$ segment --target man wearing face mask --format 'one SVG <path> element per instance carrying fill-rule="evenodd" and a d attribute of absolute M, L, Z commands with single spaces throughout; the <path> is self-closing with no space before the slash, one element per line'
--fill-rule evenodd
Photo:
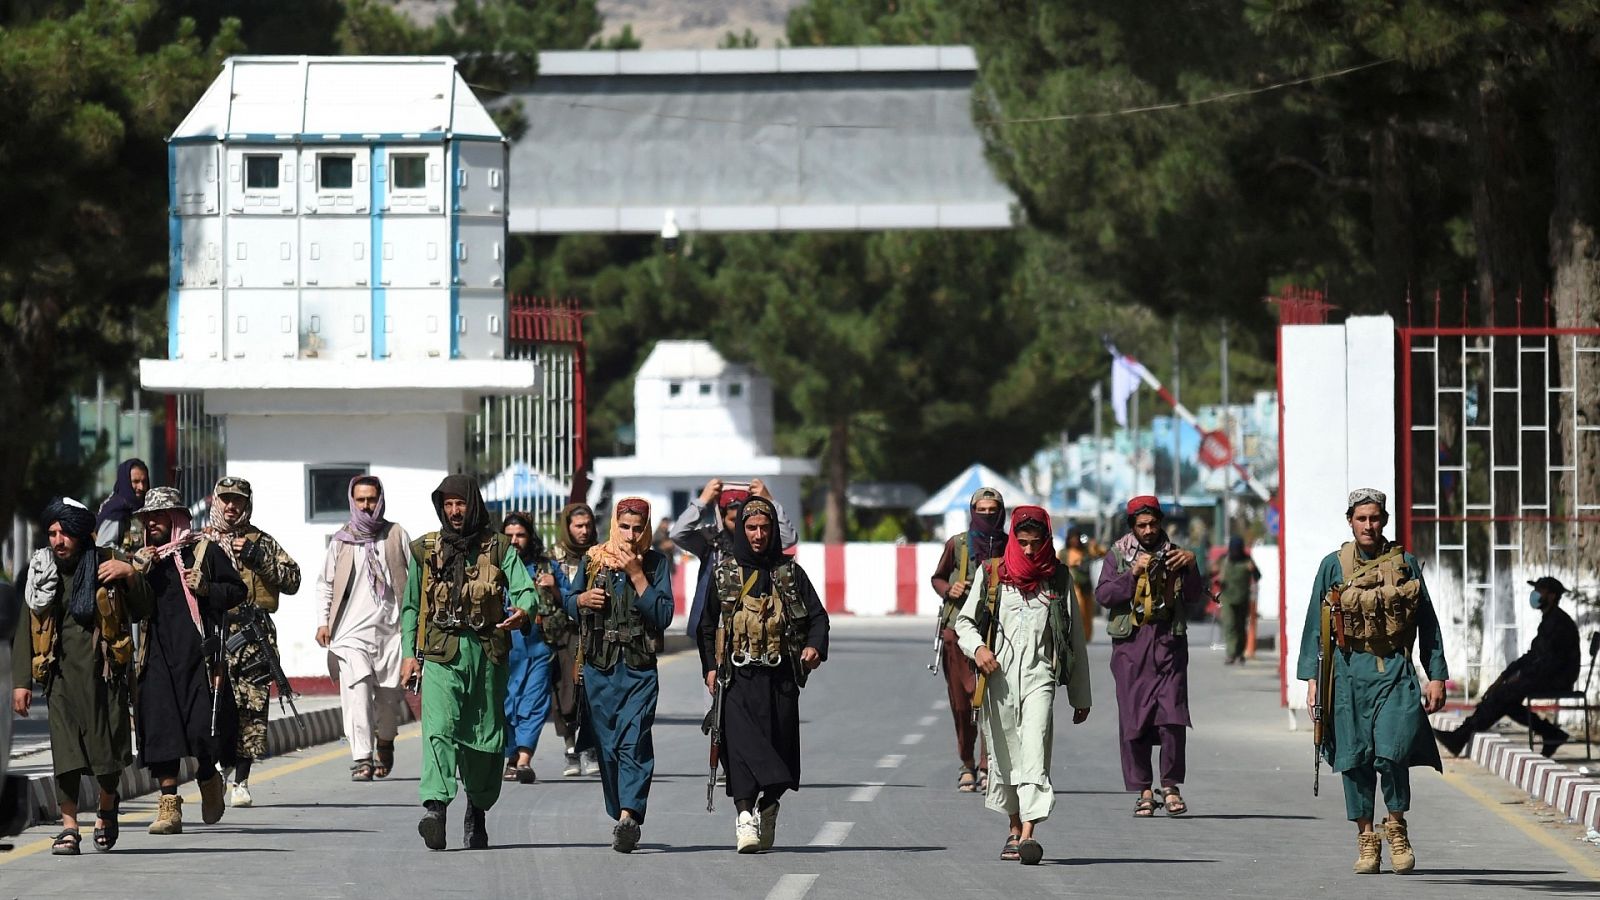
<path fill-rule="evenodd" d="M 1356 874 L 1377 874 L 1383 839 L 1389 840 L 1394 873 L 1407 873 L 1416 867 L 1405 818 L 1410 806 L 1410 767 L 1425 766 L 1443 770 L 1425 715 L 1442 709 L 1447 670 L 1439 624 L 1416 558 L 1382 536 L 1389 517 L 1384 493 L 1365 487 L 1349 494 L 1346 516 L 1354 539 L 1323 559 L 1314 582 L 1302 638 L 1296 676 L 1307 682 L 1307 708 L 1322 709 L 1322 756 L 1342 777 L 1347 818 L 1357 825 L 1359 855 L 1353 869 Z M 1319 697 L 1319 648 L 1332 662 L 1331 697 Z M 1381 834 L 1374 829 L 1375 799 L 1380 783 L 1388 815 Z M 1429 680 L 1424 686 L 1419 683 L 1413 658 L 1423 666 Z"/>
<path fill-rule="evenodd" d="M 949 538 L 931 578 L 932 587 L 941 600 L 942 646 L 940 665 L 945 680 L 949 705 L 954 721 L 959 760 L 958 791 L 977 792 L 985 790 L 988 770 L 987 749 L 981 745 L 978 724 L 973 714 L 971 699 L 976 684 L 976 669 L 960 647 L 954 627 L 956 618 L 985 562 L 1003 556 L 1008 541 L 1004 523 L 1005 508 L 1002 494 L 993 488 L 982 487 L 972 495 L 969 505 L 969 529 Z"/>
<path fill-rule="evenodd" d="M 1538 734 L 1543 741 L 1542 754 L 1550 758 L 1559 746 L 1569 740 L 1569 735 L 1556 724 L 1528 711 L 1524 704 L 1527 697 L 1570 692 L 1577 680 L 1581 663 L 1579 631 L 1571 616 L 1560 608 L 1560 600 L 1567 590 L 1561 582 L 1549 575 L 1530 582 L 1529 602 L 1542 616 L 1537 633 L 1528 651 L 1508 666 L 1484 694 L 1473 711 L 1456 731 L 1435 731 L 1438 741 L 1457 757 L 1465 753 L 1474 734 L 1492 727 L 1503 717 L 1508 717 Z"/>

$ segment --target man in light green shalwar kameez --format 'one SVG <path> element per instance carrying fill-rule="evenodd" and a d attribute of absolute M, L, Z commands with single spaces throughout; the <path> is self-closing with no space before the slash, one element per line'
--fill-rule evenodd
<path fill-rule="evenodd" d="M 1312 591 L 1301 642 L 1296 676 L 1308 682 L 1308 709 L 1317 703 L 1318 647 L 1322 631 L 1322 605 L 1336 587 L 1342 604 L 1365 611 L 1343 616 L 1344 647 L 1332 647 L 1333 697 L 1323 712 L 1324 734 L 1320 752 L 1333 769 L 1342 772 L 1347 816 L 1358 826 L 1358 857 L 1353 870 L 1360 875 L 1379 872 L 1382 839 L 1388 837 L 1394 872 L 1406 873 L 1416 866 L 1404 816 L 1411 805 L 1409 767 L 1426 766 L 1443 770 L 1426 714 L 1442 709 L 1447 668 L 1439 625 L 1416 558 L 1382 536 L 1388 517 L 1385 494 L 1365 487 L 1350 494 L 1346 515 L 1355 540 L 1322 560 Z M 1374 829 L 1375 797 L 1380 781 L 1388 814 L 1381 836 Z M 1420 685 L 1412 660 L 1413 642 L 1429 681 Z"/>
<path fill-rule="evenodd" d="M 445 810 L 457 792 L 457 772 L 468 798 L 463 841 L 469 850 L 488 846 L 484 815 L 499 797 L 507 726 L 504 709 L 509 673 L 507 665 L 511 630 L 522 628 L 535 608 L 536 589 L 508 539 L 493 529 L 476 480 L 461 474 L 446 477 L 432 497 L 442 528 L 413 542 L 401 622 L 407 657 L 402 664 L 402 680 L 409 685 L 420 673 L 423 752 L 419 791 L 426 813 L 417 827 L 429 849 L 445 848 Z"/>
<path fill-rule="evenodd" d="M 981 716 L 990 759 L 986 806 L 1009 816 L 1008 837 L 1000 858 L 1038 864 L 1044 852 L 1035 837 L 1035 826 L 1048 818 L 1055 800 L 1050 775 L 1053 738 L 1053 707 L 1057 685 L 1066 685 L 1075 725 L 1087 720 L 1092 700 L 1082 626 L 1075 621 L 1076 607 L 1069 571 L 1058 562 L 1051 546 L 1049 514 L 1037 506 L 1023 506 L 1013 511 L 1011 537 L 1003 557 L 986 561 L 975 589 L 968 596 L 953 625 L 961 648 L 983 674 Z"/>

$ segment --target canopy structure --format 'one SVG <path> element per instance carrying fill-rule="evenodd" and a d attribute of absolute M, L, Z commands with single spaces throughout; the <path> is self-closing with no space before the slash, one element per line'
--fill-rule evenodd
<path fill-rule="evenodd" d="M 1008 510 L 1024 504 L 1042 505 L 1040 500 L 1009 479 L 980 463 L 974 463 L 940 489 L 916 510 L 918 516 L 943 517 L 945 534 L 949 535 L 965 530 L 971 497 L 980 487 L 991 487 L 1001 492 Z"/>
<path fill-rule="evenodd" d="M 502 505 L 514 508 L 526 508 L 531 506 L 533 500 L 540 498 L 565 498 L 569 492 L 566 486 L 542 473 L 536 472 L 525 462 L 516 462 L 506 468 L 482 486 L 482 492 L 485 503 L 493 505 Z"/>

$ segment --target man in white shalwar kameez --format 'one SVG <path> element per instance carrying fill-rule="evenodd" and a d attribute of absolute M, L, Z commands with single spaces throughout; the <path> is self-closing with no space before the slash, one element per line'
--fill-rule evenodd
<path fill-rule="evenodd" d="M 1053 740 L 1053 707 L 1057 685 L 1066 685 L 1075 725 L 1086 720 L 1091 707 L 1091 690 L 1082 628 L 1079 624 L 1068 570 L 1054 556 L 1048 513 L 1036 506 L 1024 506 L 1013 511 L 1011 537 L 1003 557 L 986 561 L 975 590 L 970 593 L 954 624 L 961 649 L 979 668 L 981 701 L 973 704 L 979 708 L 989 754 L 989 781 L 986 806 L 1009 816 L 1008 837 L 1000 858 L 1034 865 L 1042 859 L 1043 849 L 1034 836 L 1037 824 L 1047 819 L 1055 803 L 1050 771 Z"/>
<path fill-rule="evenodd" d="M 316 641 L 328 650 L 329 673 L 339 687 L 345 732 L 353 756 L 352 781 L 366 781 L 389 776 L 394 764 L 394 745 L 404 700 L 400 674 L 401 664 L 400 598 L 404 597 L 409 561 L 409 537 L 402 527 L 385 519 L 381 482 L 374 476 L 357 476 L 349 485 L 351 520 L 333 536 L 317 586 L 321 605 Z"/>

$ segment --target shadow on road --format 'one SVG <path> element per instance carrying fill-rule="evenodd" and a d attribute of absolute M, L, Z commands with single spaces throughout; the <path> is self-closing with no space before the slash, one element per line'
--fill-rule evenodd
<path fill-rule="evenodd" d="M 1594 896 L 1596 892 L 1596 883 L 1591 881 L 1555 880 L 1543 878 L 1505 879 L 1483 878 L 1442 879 L 1438 878 L 1416 878 L 1412 875 L 1412 880 L 1443 885 L 1489 887 L 1504 890 L 1515 888 L 1551 894 L 1562 894 Z M 1538 875 L 1542 873 L 1534 872 L 1516 872 L 1511 874 Z M 1446 874 L 1446 872 L 1429 872 L 1430 875 Z"/>
<path fill-rule="evenodd" d="M 1171 864 L 1214 863 L 1219 861 L 1212 859 L 1170 859 L 1141 857 L 1129 858 L 1097 858 L 1088 857 L 1080 858 L 1046 859 L 1041 861 L 1040 865 L 1079 866 L 1114 864 Z"/>
<path fill-rule="evenodd" d="M 812 846 L 778 847 L 762 856 L 793 854 L 830 854 L 867 852 L 910 853 L 942 852 L 951 849 L 944 846 Z M 655 844 L 640 844 L 639 851 L 669 854 L 692 853 L 706 853 L 731 854 L 734 850 L 727 844 L 674 846 Z"/>
<path fill-rule="evenodd" d="M 142 848 L 113 849 L 110 854 L 118 856 L 137 855 L 155 855 L 200 853 L 211 854 L 280 853 L 293 852 L 285 848 L 275 848 L 256 845 L 248 847 L 226 847 L 188 846 L 165 848 L 146 847 Z"/>
<path fill-rule="evenodd" d="M 1176 818 L 1219 820 L 1313 820 L 1318 817 L 1306 815 L 1241 814 L 1240 814 L 1189 814 Z"/>

